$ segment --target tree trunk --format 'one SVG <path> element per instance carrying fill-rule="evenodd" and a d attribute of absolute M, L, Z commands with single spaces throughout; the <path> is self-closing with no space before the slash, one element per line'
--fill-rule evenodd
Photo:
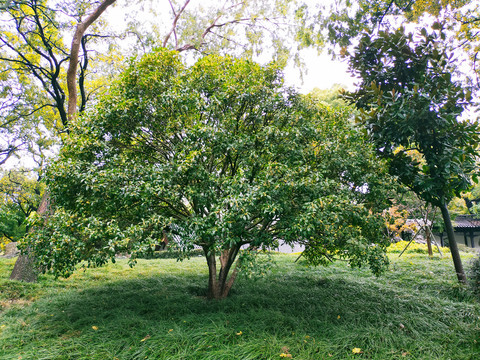
<path fill-rule="evenodd" d="M 70 53 L 69 68 L 68 66 L 67 73 L 68 103 L 68 115 L 69 121 L 77 113 L 77 87 L 76 77 L 79 52 L 81 44 L 81 40 L 86 30 L 94 21 L 98 19 L 105 10 L 117 0 L 104 0 L 86 19 L 77 25 L 72 41 Z"/>
<path fill-rule="evenodd" d="M 461 283 L 466 283 L 466 276 L 463 267 L 457 244 L 455 240 L 453 227 L 447 205 L 443 200 L 439 207 L 441 211 L 444 222 L 450 249 L 458 281 Z"/>
<path fill-rule="evenodd" d="M 36 282 L 38 277 L 38 272 L 36 269 L 36 264 L 35 259 L 30 252 L 28 248 L 24 253 L 20 254 L 16 261 L 12 272 L 9 279 L 13 280 L 29 282 Z"/>
<path fill-rule="evenodd" d="M 28 248 L 24 252 L 19 255 L 15 263 L 14 268 L 9 279 L 13 280 L 29 282 L 37 282 L 38 271 L 35 267 L 35 257 Z M 49 216 L 50 206 L 50 197 L 47 190 L 42 198 L 36 213 L 44 217 Z"/>
<path fill-rule="evenodd" d="M 228 276 L 231 268 L 234 263 L 240 247 L 235 247 L 230 249 L 222 250 L 221 254 L 219 258 L 220 262 L 220 269 L 217 276 L 217 263 L 215 253 L 209 253 L 208 249 L 204 247 L 204 250 L 209 270 L 209 276 L 207 298 L 210 299 L 222 299 L 227 297 L 235 281 L 238 271 L 236 266 L 229 278 Z"/>
<path fill-rule="evenodd" d="M 425 222 L 425 230 L 426 228 L 425 234 L 428 251 L 428 255 L 431 257 L 433 257 L 433 253 L 431 241 L 431 233 L 426 221 Z"/>

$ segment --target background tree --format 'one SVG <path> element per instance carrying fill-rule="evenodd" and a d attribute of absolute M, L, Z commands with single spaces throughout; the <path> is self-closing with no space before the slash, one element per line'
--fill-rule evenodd
<path fill-rule="evenodd" d="M 9 242 L 15 242 L 21 239 L 29 230 L 27 219 L 32 213 L 36 211 L 39 205 L 41 197 L 43 194 L 44 185 L 40 183 L 35 179 L 30 179 L 27 175 L 21 171 L 10 171 L 2 174 L 0 181 L 0 195 L 2 200 L 0 203 L 0 243 L 3 245 Z"/>
<path fill-rule="evenodd" d="M 463 193 L 461 197 L 455 198 L 450 205 L 449 208 L 453 214 L 458 215 L 474 215 L 478 216 L 480 213 L 480 184 L 476 183 L 470 191 Z"/>
<path fill-rule="evenodd" d="M 303 11 L 297 11 L 299 28 L 298 34 L 301 40 L 303 34 L 311 34 L 305 38 L 306 45 L 313 34 L 322 41 L 331 45 L 329 51 L 333 54 L 340 55 L 357 42 L 365 31 L 375 33 L 381 30 L 396 30 L 400 25 L 417 26 L 430 26 L 436 21 L 443 21 L 448 29 L 448 41 L 452 42 L 457 49 L 465 55 L 466 60 L 470 59 L 469 64 L 465 66 L 465 76 L 476 82 L 477 88 L 480 84 L 480 68 L 478 64 L 480 45 L 480 8 L 477 1 L 471 0 L 424 0 L 420 1 L 402 0 L 337 0 L 332 2 L 312 1 L 303 7 Z"/>
<path fill-rule="evenodd" d="M 41 232 L 36 232 L 29 242 L 38 256 L 42 267 L 50 269 L 57 275 L 68 276 L 82 260 L 98 265 L 114 259 L 117 252 L 130 252 L 133 260 L 152 247 L 167 228 L 172 241 L 185 252 L 197 245 L 203 249 L 209 268 L 209 298 L 227 297 L 242 261 L 235 263 L 242 247 L 256 248 L 275 245 L 280 238 L 288 243 L 299 242 L 306 245 L 305 257 L 313 263 L 327 262 L 337 257 L 347 259 L 355 267 L 366 263 L 378 274 L 386 263 L 381 211 L 385 204 L 384 190 L 385 175 L 365 145 L 355 153 L 355 144 L 365 144 L 348 124 L 346 112 L 331 112 L 302 99 L 282 85 L 281 74 L 275 66 L 262 67 L 250 61 L 216 56 L 205 57 L 191 67 L 184 67 L 175 52 L 157 51 L 130 65 L 119 81 L 90 116 L 80 118 L 58 160 L 50 170 L 48 183 L 56 209 Z"/>
<path fill-rule="evenodd" d="M 393 202 L 393 206 L 384 212 L 385 219 L 389 236 L 392 240 L 396 240 L 400 239 L 410 241 L 422 239 L 426 241 L 429 256 L 433 256 L 432 243 L 436 243 L 433 236 L 433 232 L 443 232 L 444 228 L 443 221 L 437 212 L 437 208 L 433 207 L 420 198 L 413 192 L 408 189 L 403 190 L 401 187 L 400 192 Z"/>
<path fill-rule="evenodd" d="M 88 2 L 76 3 L 73 7 L 73 14 L 69 12 L 72 8 L 68 2 L 55 3 L 58 9 L 50 7 L 47 1 L 34 0 L 18 2 L 13 0 L 1 13 L 5 20 L 0 37 L 0 60 L 4 66 L 4 75 L 1 80 L 5 81 L 8 89 L 3 114 L 6 118 L 3 128 L 9 140 L 13 139 L 13 144 L 18 143 L 17 133 L 23 133 L 28 140 L 38 138 L 36 142 L 42 156 L 44 148 L 51 145 L 51 135 L 58 138 L 68 131 L 69 119 L 76 111 L 76 106 L 70 110 L 70 116 L 67 115 L 65 86 L 62 84 L 65 78 L 64 65 L 70 59 L 72 70 L 67 74 L 68 84 L 76 84 L 76 70 L 79 48 L 73 45 L 69 52 L 63 43 L 63 30 L 70 19 L 62 21 L 61 16 L 81 18 L 90 8 Z M 87 17 L 86 23 L 81 22 L 81 42 L 83 46 L 84 54 L 78 83 L 81 90 L 82 98 L 80 110 L 84 109 L 87 97 L 84 84 L 85 75 L 88 62 L 88 55 L 85 45 L 88 37 L 83 32 L 105 9 L 104 2 L 108 6 L 113 1 L 104 1 L 91 16 Z M 32 267 L 32 261 L 27 253 L 20 256 L 12 273 L 11 279 L 35 281 L 36 277 Z M 48 192 L 42 202 L 38 209 L 48 209 Z M 33 98 L 23 97 L 23 93 L 34 94 Z M 17 129 L 16 135 L 7 132 L 11 129 Z M 19 95 L 16 101 L 7 95 Z M 74 90 L 69 96 L 76 99 L 76 94 Z M 21 146 L 15 146 L 13 150 L 18 150 Z M 13 149 L 11 143 L 7 147 Z M 24 91 L 34 89 L 28 93 Z M 29 150 L 34 148 L 29 146 Z"/>
<path fill-rule="evenodd" d="M 453 230 L 447 205 L 453 198 L 471 187 L 472 179 L 476 181 L 479 132 L 479 127 L 476 121 L 460 120 L 460 116 L 469 103 L 471 93 L 454 79 L 455 67 L 445 42 L 445 35 L 440 24 L 436 23 L 435 31 L 429 34 L 424 28 L 415 40 L 412 34 L 406 34 L 403 28 L 391 33 L 381 31 L 376 38 L 367 33 L 363 36 L 350 61 L 351 70 L 361 78 L 360 88 L 349 97 L 361 111 L 359 118 L 374 144 L 379 155 L 389 161 L 390 172 L 428 203 L 440 208 L 448 237 L 458 281 L 465 282 L 465 276 L 455 240 Z M 412 149 L 423 158 L 419 162 L 412 154 Z"/>

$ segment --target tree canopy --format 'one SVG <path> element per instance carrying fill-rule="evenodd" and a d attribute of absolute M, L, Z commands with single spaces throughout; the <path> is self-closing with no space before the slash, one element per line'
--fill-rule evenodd
<path fill-rule="evenodd" d="M 0 96 L 0 165 L 22 150 L 26 153 L 34 148 L 36 153 L 49 147 L 54 143 L 58 144 L 68 131 L 69 117 L 84 110 L 100 90 L 108 87 L 110 77 L 124 68 L 124 60 L 134 54 L 144 54 L 159 45 L 182 52 L 188 50 L 197 58 L 205 54 L 218 53 L 250 57 L 268 53 L 267 59 L 275 58 L 284 64 L 295 55 L 296 43 L 288 39 L 294 37 L 293 21 L 287 20 L 292 13 L 290 0 L 261 2 L 247 1 L 240 3 L 229 1 L 209 6 L 191 0 L 135 2 L 117 5 L 125 11 L 117 12 L 125 19 L 123 28 L 106 9 L 116 4 L 116 0 L 94 1 L 56 1 L 38 0 L 16 1 L 12 0 L 0 8 L 0 65 L 2 90 Z M 138 20 L 139 13 L 143 21 Z"/>
<path fill-rule="evenodd" d="M 313 263 L 327 262 L 337 258 L 347 259 L 354 266 L 368 264 L 376 274 L 382 270 L 386 262 L 381 212 L 386 205 L 385 191 L 389 183 L 383 168 L 361 136 L 349 123 L 348 112 L 319 106 L 312 98 L 305 99 L 283 86 L 281 71 L 274 65 L 263 67 L 251 61 L 215 56 L 204 57 L 190 67 L 184 65 L 175 52 L 157 50 L 132 63 L 95 109 L 76 122 L 58 160 L 49 169 L 48 184 L 56 209 L 41 231 L 35 233 L 29 242 L 44 269 L 50 269 L 57 275 L 68 276 L 83 259 L 98 266 L 114 258 L 119 251 L 132 253 L 132 261 L 162 239 L 166 233 L 174 245 L 186 252 L 196 245 L 203 249 L 210 271 L 208 296 L 216 298 L 227 296 L 239 268 L 234 264 L 241 248 L 247 246 L 249 250 L 276 245 L 279 240 L 306 245 L 305 257 Z M 221 266 L 217 272 L 218 255 Z"/>

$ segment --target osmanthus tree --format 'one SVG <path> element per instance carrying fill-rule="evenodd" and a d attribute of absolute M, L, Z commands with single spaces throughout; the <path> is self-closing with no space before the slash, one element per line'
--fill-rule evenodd
<path fill-rule="evenodd" d="M 208 298 L 222 298 L 227 296 L 242 265 L 242 258 L 255 249 L 275 245 L 280 239 L 288 243 L 299 242 L 306 245 L 305 257 L 314 264 L 340 258 L 347 259 L 354 266 L 368 264 L 376 274 L 382 271 L 386 263 L 382 211 L 386 203 L 385 192 L 388 182 L 385 172 L 362 137 L 349 124 L 347 111 L 334 111 L 317 105 L 313 99 L 305 99 L 284 87 L 281 72 L 273 65 L 263 67 L 251 61 L 211 55 L 200 59 L 191 68 L 183 65 L 176 52 L 157 50 L 132 63 L 94 110 L 76 121 L 58 159 L 48 170 L 48 184 L 56 210 L 27 242 L 38 258 L 40 267 L 59 276 L 68 276 L 82 260 L 98 266 L 114 259 L 117 252 L 129 252 L 132 260 L 152 247 L 167 233 L 172 243 L 186 252 L 195 245 L 202 247 L 209 269 Z"/>
<path fill-rule="evenodd" d="M 441 210 L 459 282 L 465 282 L 465 275 L 457 247 L 447 206 L 452 199 L 470 188 L 477 175 L 478 144 L 480 139 L 480 129 L 477 120 L 459 118 L 470 103 L 470 91 L 454 78 L 456 71 L 454 58 L 445 43 L 445 34 L 440 23 L 436 23 L 431 33 L 424 29 L 415 37 L 401 28 L 393 32 L 379 32 L 378 36 L 364 35 L 350 60 L 351 71 L 362 79 L 358 90 L 348 96 L 361 111 L 359 120 L 366 130 L 379 155 L 388 160 L 390 172 L 425 201 Z"/>
<path fill-rule="evenodd" d="M 94 102 L 98 90 L 108 88 L 110 76 L 123 68 L 124 54 L 144 53 L 159 44 L 177 51 L 191 50 L 198 57 L 208 53 L 232 53 L 251 56 L 267 54 L 284 64 L 293 57 L 298 41 L 288 41 L 294 35 L 292 0 L 251 1 L 237 2 L 233 0 L 218 2 L 208 6 L 199 1 L 182 0 L 140 1 L 128 3 L 130 19 L 135 18 L 134 22 L 124 21 L 130 25 L 120 34 L 108 27 L 108 22 L 115 19 L 106 10 L 116 4 L 116 0 L 91 1 L 51 0 L 0 1 L 0 116 L 0 165 L 8 161 L 15 154 L 29 152 L 34 148 L 37 155 L 52 145 L 59 146 L 70 131 L 70 120 Z M 151 3 L 151 14 L 134 17 L 137 9 L 146 3 Z M 133 42 L 123 40 L 132 33 L 138 38 L 140 46 L 135 46 Z M 44 203 L 39 209 L 48 209 L 48 191 Z M 152 27 L 146 29 L 139 23 L 140 18 Z M 159 26 L 160 17 L 166 26 Z M 11 279 L 22 279 L 13 274 Z M 310 45 L 322 45 L 311 41 Z M 154 17 L 152 22 L 145 21 Z M 103 41 L 108 41 L 108 48 Z"/>

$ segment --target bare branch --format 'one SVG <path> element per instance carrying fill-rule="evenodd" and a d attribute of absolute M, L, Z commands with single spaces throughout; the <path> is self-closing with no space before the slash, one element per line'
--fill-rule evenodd
<path fill-rule="evenodd" d="M 0 154 L 5 157 L 4 158 L 0 160 L 0 165 L 2 165 L 18 150 L 21 146 L 25 144 L 26 143 L 24 143 L 14 146 L 12 145 L 7 148 L 8 149 L 0 150 Z"/>
<path fill-rule="evenodd" d="M 176 34 L 176 29 L 177 23 L 181 15 L 187 6 L 189 4 L 190 0 L 186 0 L 183 6 L 179 11 L 180 12 L 176 13 L 172 2 L 169 0 L 170 5 L 172 9 L 172 11 L 175 17 L 173 21 L 171 30 L 169 32 L 166 36 L 163 42 L 163 47 L 166 47 L 168 41 L 173 32 Z M 176 41 L 175 48 L 178 45 L 177 40 Z"/>
<path fill-rule="evenodd" d="M 476 22 L 480 22 L 480 17 L 476 18 L 474 18 L 467 21 L 461 21 L 462 25 L 466 25 L 471 24 Z"/>

